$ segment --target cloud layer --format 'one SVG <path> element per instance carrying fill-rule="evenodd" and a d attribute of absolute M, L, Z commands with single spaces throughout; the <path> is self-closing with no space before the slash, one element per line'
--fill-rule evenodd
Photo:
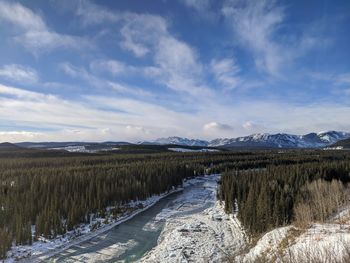
<path fill-rule="evenodd" d="M 6 29 L 0 32 L 0 37 L 5 40 L 0 50 L 3 59 L 0 65 L 0 141 L 49 141 L 87 140 L 91 141 L 118 140 L 136 141 L 176 135 L 194 138 L 212 139 L 219 137 L 234 137 L 259 132 L 285 132 L 301 134 L 321 130 L 350 130 L 349 116 L 350 70 L 345 51 L 337 53 L 345 42 L 350 44 L 350 39 L 340 32 L 335 36 L 331 35 L 330 24 L 309 16 L 298 17 L 298 4 L 294 3 L 292 8 L 274 0 L 235 0 L 213 1 L 181 0 L 169 2 L 160 1 L 148 7 L 135 6 L 131 3 L 125 6 L 118 2 L 112 4 L 83 0 L 75 2 L 67 1 L 50 1 L 39 8 L 30 3 L 0 0 L 0 23 Z M 339 29 L 347 26 L 345 19 L 333 22 Z"/>

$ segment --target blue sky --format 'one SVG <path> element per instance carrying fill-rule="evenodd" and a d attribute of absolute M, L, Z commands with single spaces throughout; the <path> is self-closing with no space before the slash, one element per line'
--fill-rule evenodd
<path fill-rule="evenodd" d="M 0 141 L 65 141 L 74 140 L 85 141 L 126 140 L 130 141 L 147 140 L 174 135 L 195 138 L 210 139 L 220 137 L 232 137 L 264 132 L 281 132 L 302 134 L 313 131 L 334 130 L 350 131 L 350 1 L 322 1 L 213 0 L 91 1 L 50 0 L 20 1 L 0 0 Z"/>

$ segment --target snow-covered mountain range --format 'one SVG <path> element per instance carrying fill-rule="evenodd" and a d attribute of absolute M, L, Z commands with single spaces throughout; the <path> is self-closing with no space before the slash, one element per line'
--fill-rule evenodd
<path fill-rule="evenodd" d="M 150 142 L 143 142 L 140 144 L 152 144 L 165 145 L 169 144 L 176 145 L 193 146 L 206 147 L 209 145 L 209 142 L 204 140 L 196 139 L 191 139 L 174 136 L 166 138 L 160 138 Z"/>
<path fill-rule="evenodd" d="M 247 136 L 235 138 L 213 139 L 215 140 L 208 141 L 196 139 L 191 139 L 176 137 L 161 138 L 150 142 L 142 142 L 142 144 L 153 144 L 164 145 L 168 144 L 189 146 L 210 147 L 217 147 L 221 146 L 230 148 L 239 147 L 253 147 L 276 148 L 316 148 L 328 146 L 333 144 L 340 140 L 350 138 L 350 133 L 335 131 L 326 131 L 328 132 L 311 133 L 304 135 L 295 135 L 282 133 L 272 134 L 264 133 L 254 134 Z"/>

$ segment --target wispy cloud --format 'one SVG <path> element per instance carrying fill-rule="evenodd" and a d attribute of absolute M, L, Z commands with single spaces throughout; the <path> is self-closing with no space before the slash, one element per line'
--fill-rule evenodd
<path fill-rule="evenodd" d="M 120 17 L 118 12 L 113 12 L 99 5 L 97 5 L 89 1 L 81 0 L 77 3 L 76 11 L 76 15 L 80 17 L 83 24 L 87 26 L 89 25 L 93 25 L 100 24 L 106 22 L 114 22 L 119 21 Z"/>
<path fill-rule="evenodd" d="M 2 138 L 2 141 L 18 142 L 29 141 L 35 140 L 41 136 L 46 136 L 44 135 L 46 134 L 37 132 L 21 131 L 0 131 L 0 138 Z"/>
<path fill-rule="evenodd" d="M 84 68 L 75 66 L 68 62 L 59 64 L 59 66 L 63 72 L 73 78 L 83 80 L 87 85 L 92 86 L 99 89 L 111 89 L 118 93 L 136 96 L 141 96 L 148 97 L 153 95 L 145 90 L 125 84 L 119 83 L 115 81 L 110 80 L 98 77 Z M 92 70 L 97 67 L 101 70 L 106 70 L 104 63 L 110 64 L 111 61 L 103 61 L 102 65 L 98 63 L 92 66 Z M 108 70 L 113 72 L 117 68 L 108 68 Z M 116 60 L 111 63 L 115 66 Z"/>
<path fill-rule="evenodd" d="M 249 47 L 253 53 L 256 66 L 261 70 L 269 73 L 275 75 L 279 72 L 280 67 L 285 60 L 286 56 L 282 48 L 278 42 L 274 40 L 274 35 L 281 25 L 284 18 L 284 9 L 273 1 L 264 0 L 260 1 L 250 0 L 246 1 L 236 0 L 227 0 L 222 10 L 222 12 L 231 24 L 232 28 L 239 40 L 245 47 Z"/>
<path fill-rule="evenodd" d="M 167 28 L 167 24 L 166 20 L 161 17 L 156 15 L 140 14 L 134 14 L 124 13 L 124 22 L 123 26 L 120 31 L 124 41 L 121 42 L 121 47 L 132 52 L 136 57 L 142 57 L 149 53 L 156 43 L 157 40 L 161 37 L 168 34 Z"/>
<path fill-rule="evenodd" d="M 131 66 L 127 65 L 123 62 L 117 60 L 113 60 L 109 59 L 110 60 L 95 60 L 90 63 L 90 67 L 91 71 L 98 72 L 107 72 L 114 76 L 120 75 L 123 74 L 130 74 L 137 70 L 136 67 Z"/>
<path fill-rule="evenodd" d="M 196 50 L 185 42 L 178 39 L 169 32 L 167 22 L 164 18 L 154 15 L 145 15 L 129 14 L 121 30 L 121 34 L 124 39 L 122 46 L 133 52 L 134 55 L 138 57 L 149 54 L 155 64 L 151 67 L 147 67 L 145 72 L 156 81 L 175 91 L 186 93 L 192 95 L 205 95 L 209 96 L 211 93 L 210 89 L 206 86 L 202 79 L 203 67 L 199 60 Z"/>
<path fill-rule="evenodd" d="M 62 34 L 60 34 L 52 30 L 47 26 L 42 17 L 20 3 L 4 1 L 0 0 L 0 21 L 3 21 L 13 26 L 17 30 L 14 39 L 18 44 L 23 45 L 26 49 L 35 54 L 45 51 L 50 51 L 56 48 L 80 48 L 90 46 L 90 43 L 85 39 L 80 37 Z"/>
<path fill-rule="evenodd" d="M 0 70 L 0 78 L 5 83 L 11 83 L 27 89 L 0 85 L 0 122 L 14 123 L 12 131 L 8 131 L 8 126 L 0 126 L 0 140 L 97 140 L 140 140 L 173 135 L 210 138 L 239 136 L 257 132 L 279 132 L 304 133 L 311 131 L 333 129 L 350 130 L 348 119 L 350 112 L 347 102 L 339 103 L 334 94 L 349 95 L 350 79 L 346 62 L 338 67 L 334 63 L 329 65 L 332 74 L 307 75 L 314 60 L 304 54 L 316 47 L 327 46 L 328 40 L 321 26 L 314 26 L 308 31 L 310 17 L 305 17 L 296 24 L 290 17 L 291 8 L 273 0 L 229 0 L 219 1 L 179 0 L 175 9 L 166 11 L 167 16 L 153 13 L 131 5 L 126 9 L 123 4 L 113 4 L 84 0 L 63 2 L 70 6 L 53 13 L 51 6 L 42 10 L 33 9 L 30 2 L 20 2 L 0 0 L 0 23 L 7 27 L 0 34 L 6 38 L 1 53 L 5 55 Z M 18 43 L 36 55 L 58 49 L 68 49 L 83 50 L 78 54 L 51 53 L 47 56 L 17 56 Z M 189 20 L 185 30 L 183 21 L 177 21 L 184 11 L 196 13 Z M 198 23 L 197 18 L 202 18 L 215 11 L 215 20 Z M 64 28 L 57 21 L 70 15 L 69 27 Z M 91 52 L 89 38 L 98 47 Z M 326 71 L 328 66 L 324 64 L 314 68 Z M 195 36 L 190 36 L 189 29 L 200 32 Z M 315 94 L 321 89 L 326 90 L 325 96 Z M 54 8 L 63 3 L 55 1 Z M 308 98 L 321 97 L 316 101 Z M 293 100 L 285 94 L 292 94 Z M 210 28 L 202 30 L 208 24 Z"/>
<path fill-rule="evenodd" d="M 210 6 L 210 0 L 179 0 L 183 3 L 189 7 L 191 7 L 195 9 L 196 11 L 201 12 L 208 10 Z"/>
<path fill-rule="evenodd" d="M 232 137 L 257 132 L 286 132 L 303 133 L 331 128 L 343 130 L 349 130 L 350 126 L 347 120 L 350 113 L 350 107 L 333 104 L 320 104 L 309 106 L 294 105 L 278 102 L 265 102 L 253 101 L 231 105 L 223 105 L 217 102 L 207 105 L 197 105 L 197 113 L 187 112 L 179 112 L 153 103 L 149 103 L 135 99 L 99 96 L 86 96 L 77 101 L 63 99 L 56 95 L 44 94 L 7 86 L 0 84 L 0 119 L 4 121 L 11 121 L 17 123 L 28 123 L 28 119 L 34 127 L 46 128 L 55 127 L 55 131 L 49 131 L 39 135 L 34 134 L 31 140 L 39 141 L 46 140 L 67 140 L 76 139 L 78 130 L 80 140 L 129 140 L 134 141 L 178 134 L 189 137 L 200 137 L 213 138 L 225 136 Z M 17 134 L 16 141 L 25 140 L 29 136 Z M 14 137 L 10 134 L 3 134 L 1 140 L 8 140 Z M 252 120 L 257 120 L 265 126 L 255 124 Z M 210 106 L 210 112 L 206 111 Z"/>
<path fill-rule="evenodd" d="M 200 17 L 199 18 L 211 21 L 219 20 L 218 19 L 220 16 L 216 9 L 215 4 L 218 4 L 219 2 L 208 0 L 180 0 L 181 4 L 182 3 L 189 8 L 195 11 L 196 13 L 195 19 L 196 18 Z"/>
<path fill-rule="evenodd" d="M 241 77 L 239 77 L 240 69 L 233 59 L 229 59 L 227 58 L 225 59 L 217 60 L 215 59 L 211 61 L 211 70 L 213 73 L 216 79 L 224 88 L 229 89 L 233 89 L 237 87 L 242 81 Z"/>
<path fill-rule="evenodd" d="M 49 96 L 51 95 L 47 95 L 31 91 L 13 87 L 8 86 L 0 84 L 0 95 L 3 94 L 16 96 L 17 97 L 23 99 L 35 101 L 42 100 L 46 99 L 49 100 L 53 97 Z"/>
<path fill-rule="evenodd" d="M 306 74 L 314 80 L 319 82 L 322 83 L 327 83 L 328 86 L 329 84 L 329 88 L 332 89 L 336 88 L 341 90 L 347 95 L 349 95 L 350 81 L 350 73 L 342 73 L 316 72 L 313 72 Z"/>
<path fill-rule="evenodd" d="M 2 67 L 0 67 L 0 77 L 18 83 L 35 83 L 39 80 L 38 74 L 36 70 L 30 67 L 25 66 L 16 64 L 11 64 L 9 65 L 5 65 Z"/>
<path fill-rule="evenodd" d="M 288 69 L 295 60 L 301 57 L 309 51 L 318 48 L 323 48 L 327 47 L 331 44 L 331 40 L 318 31 L 323 31 L 318 27 L 316 22 L 303 27 L 301 33 L 295 35 L 288 30 L 288 33 L 284 33 L 287 7 L 282 5 L 280 2 L 273 0 L 226 0 L 221 11 L 228 24 L 231 28 L 234 34 L 234 39 L 238 41 L 242 48 L 247 49 L 252 55 L 257 69 L 270 75 L 276 77 L 281 77 L 284 69 Z"/>
<path fill-rule="evenodd" d="M 350 73 L 343 73 L 345 74 L 340 74 L 335 77 L 335 80 L 337 84 L 343 84 L 350 85 Z"/>
<path fill-rule="evenodd" d="M 158 15 L 148 14 L 140 14 L 129 12 L 122 12 L 114 13 L 101 6 L 92 3 L 88 1 L 82 1 L 77 10 L 78 15 L 81 17 L 84 25 L 89 25 L 107 23 L 119 23 L 121 40 L 119 44 L 121 48 L 132 53 L 137 58 L 148 56 L 152 59 L 154 65 L 144 67 L 143 72 L 146 77 L 175 91 L 192 95 L 205 95 L 209 96 L 213 93 L 206 85 L 201 76 L 203 67 L 198 58 L 198 55 L 195 49 L 183 41 L 175 37 L 170 33 L 167 20 Z M 112 74 L 121 73 L 125 65 L 116 61 L 105 62 L 92 64 L 92 67 L 109 69 Z M 91 11 L 91 21 L 89 15 Z"/>

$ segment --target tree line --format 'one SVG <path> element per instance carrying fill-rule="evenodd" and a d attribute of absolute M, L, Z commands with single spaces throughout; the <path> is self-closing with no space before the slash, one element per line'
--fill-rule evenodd
<path fill-rule="evenodd" d="M 219 200 L 224 201 L 226 213 L 236 213 L 245 228 L 252 236 L 260 234 L 277 227 L 289 224 L 296 219 L 296 214 L 300 220 L 305 211 L 322 214 L 322 216 L 309 216 L 310 220 L 320 218 L 324 219 L 326 215 L 333 211 L 337 204 L 339 206 L 344 198 L 341 192 L 342 188 L 341 185 L 346 184 L 350 181 L 350 154 L 345 152 L 340 154 L 334 152 L 320 153 L 320 159 L 315 162 L 303 162 L 303 159 L 309 159 L 310 156 L 299 154 L 300 162 L 296 164 L 292 162 L 289 164 L 276 164 L 275 160 L 271 160 L 272 165 L 269 165 L 262 169 L 254 169 L 242 171 L 234 170 L 223 173 L 218 193 Z M 331 189 L 336 190 L 333 194 L 335 198 L 329 198 L 330 192 L 326 192 Z M 310 204 L 306 207 L 300 205 L 306 202 Z M 321 157 L 329 154 L 333 154 L 333 156 Z M 325 200 L 330 203 L 327 207 L 325 203 Z M 322 207 L 322 212 L 317 208 Z M 323 196 L 319 195 L 323 192 Z"/>

